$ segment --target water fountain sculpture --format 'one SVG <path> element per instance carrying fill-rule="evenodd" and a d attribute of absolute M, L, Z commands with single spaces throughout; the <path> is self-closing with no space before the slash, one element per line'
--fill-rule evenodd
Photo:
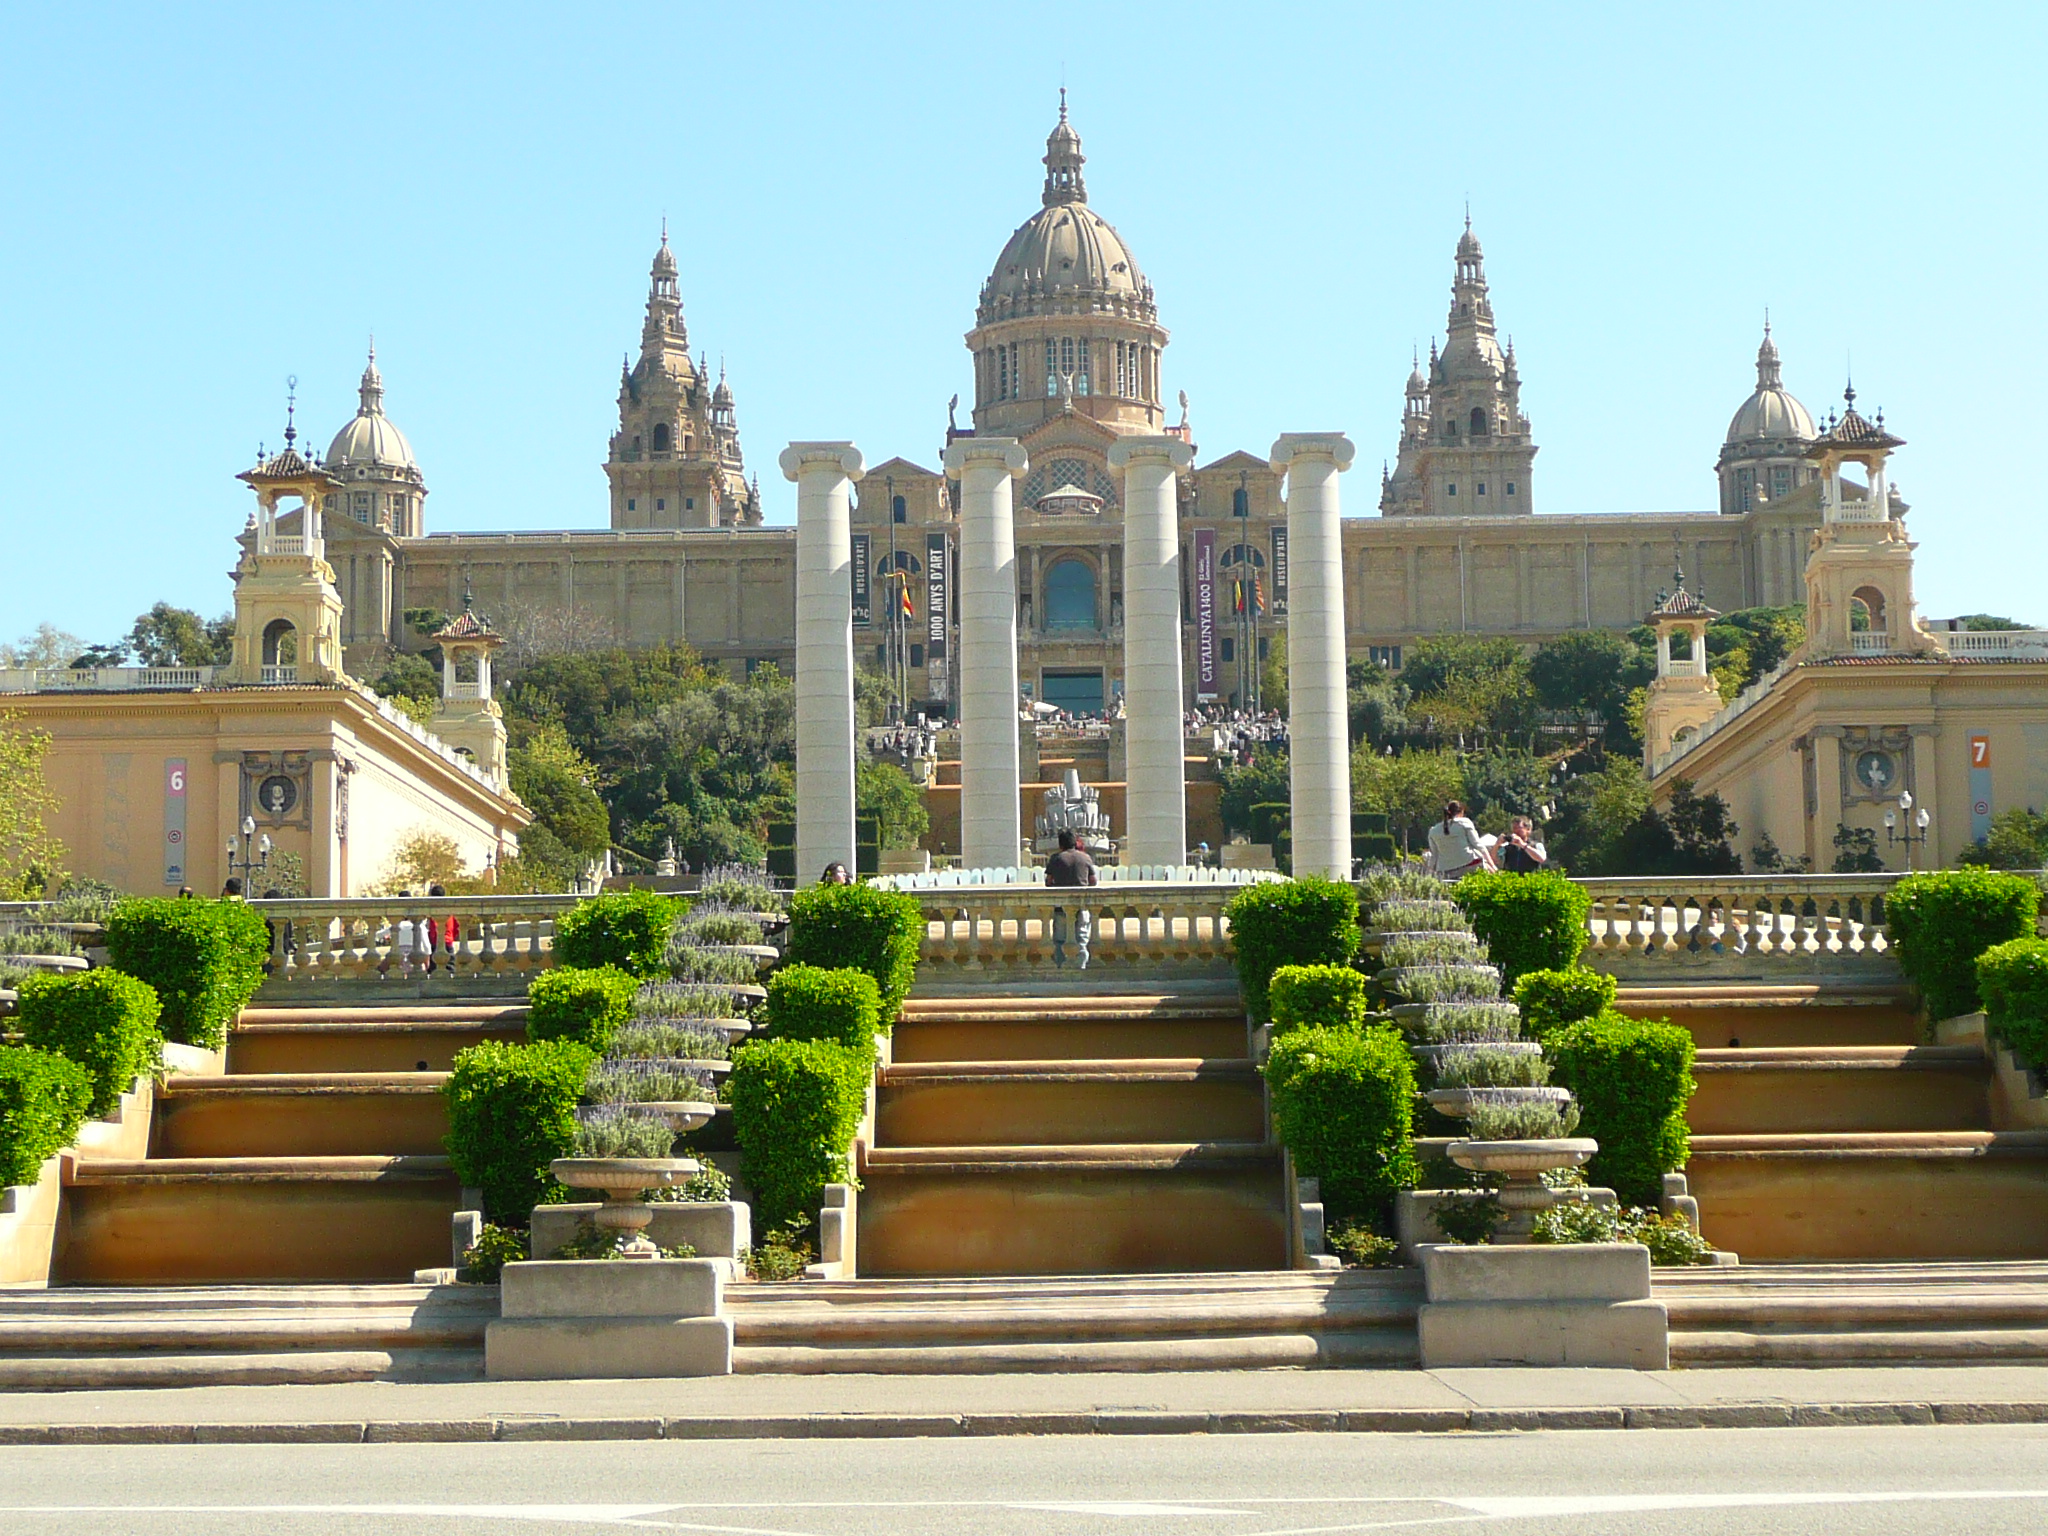
<path fill-rule="evenodd" d="M 1042 856 L 1058 850 L 1059 833 L 1071 830 L 1080 849 L 1098 857 L 1107 856 L 1115 851 L 1108 813 L 1100 804 L 1096 787 L 1082 784 L 1075 769 L 1066 770 L 1062 783 L 1046 791 L 1041 812 L 1034 821 L 1034 850 Z"/>

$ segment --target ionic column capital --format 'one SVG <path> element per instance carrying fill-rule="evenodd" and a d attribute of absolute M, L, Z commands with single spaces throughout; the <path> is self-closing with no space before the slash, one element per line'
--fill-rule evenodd
<path fill-rule="evenodd" d="M 1190 468 L 1193 458 L 1193 449 L 1188 443 L 1177 437 L 1162 435 L 1120 437 L 1109 446 L 1107 460 L 1112 469 L 1126 469 L 1135 463 L 1162 462 L 1177 470 Z"/>
<path fill-rule="evenodd" d="M 853 482 L 862 478 L 865 468 L 863 456 L 851 441 L 797 441 L 790 444 L 779 456 L 779 465 L 786 478 L 793 482 L 800 480 L 804 474 L 827 468 L 842 473 Z"/>
<path fill-rule="evenodd" d="M 1016 439 L 1000 437 L 957 438 L 946 447 L 943 466 L 951 473 L 962 474 L 970 467 L 1005 471 L 1013 479 L 1022 477 L 1028 469 L 1028 453 Z"/>
<path fill-rule="evenodd" d="M 1283 433 L 1275 440 L 1269 458 L 1274 473 L 1285 474 L 1296 461 L 1324 460 L 1333 463 L 1338 471 L 1348 470 L 1355 457 L 1355 447 L 1345 435 L 1340 433 Z"/>

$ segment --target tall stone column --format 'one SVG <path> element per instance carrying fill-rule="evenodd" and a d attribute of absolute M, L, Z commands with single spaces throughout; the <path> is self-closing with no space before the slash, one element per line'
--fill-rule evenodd
<path fill-rule="evenodd" d="M 1289 434 L 1278 437 L 1270 455 L 1274 472 L 1285 475 L 1290 568 L 1288 630 L 1291 825 L 1294 873 L 1349 879 L 1351 863 L 1349 762 L 1339 476 L 1353 461 L 1355 448 L 1343 434 Z"/>
<path fill-rule="evenodd" d="M 848 442 L 796 442 L 779 456 L 784 476 L 797 484 L 795 736 L 796 740 L 796 871 L 799 884 L 815 883 L 826 866 L 836 861 L 855 868 L 855 759 L 850 490 L 865 468 L 860 452 Z"/>
<path fill-rule="evenodd" d="M 1017 600 L 1012 483 L 1024 474 L 1029 460 L 1019 442 L 1009 438 L 961 438 L 947 446 L 944 465 L 962 481 L 959 582 L 961 595 L 959 720 L 961 729 L 962 866 L 967 869 L 1009 867 L 1019 863 L 1021 828 L 1018 719 Z"/>
<path fill-rule="evenodd" d="M 1109 464 L 1124 471 L 1124 625 L 1126 826 L 1121 860 L 1128 865 L 1179 865 L 1187 858 L 1180 575 L 1176 472 L 1192 464 L 1192 447 L 1172 436 L 1123 437 L 1109 447 Z"/>

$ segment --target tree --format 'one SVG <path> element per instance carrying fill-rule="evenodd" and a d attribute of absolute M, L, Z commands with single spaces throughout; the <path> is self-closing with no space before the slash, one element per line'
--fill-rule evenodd
<path fill-rule="evenodd" d="M 556 890 L 567 889 L 587 863 L 601 859 L 611 840 L 609 814 L 591 782 L 595 772 L 568 741 L 560 726 L 536 730 L 524 745 L 508 752 L 508 774 L 512 789 L 535 818 L 521 836 L 520 860 L 528 877 Z"/>
<path fill-rule="evenodd" d="M 1384 748 L 1407 736 L 1408 726 L 1405 711 L 1405 689 L 1377 663 L 1363 659 L 1352 659 L 1347 666 L 1347 706 L 1350 742 L 1355 746 L 1362 741 L 1370 742 L 1376 748 Z"/>
<path fill-rule="evenodd" d="M 147 667 L 190 667 L 224 665 L 232 659 L 234 620 L 232 612 L 212 621 L 202 620 L 196 612 L 159 602 L 137 618 L 126 640 L 126 649 L 135 656 L 138 664 Z"/>
<path fill-rule="evenodd" d="M 0 645 L 0 667 L 29 669 L 68 667 L 86 648 L 85 643 L 77 636 L 44 621 L 32 632 L 11 645 Z"/>
<path fill-rule="evenodd" d="M 897 700 L 895 688 L 887 674 L 872 666 L 864 665 L 856 667 L 854 685 L 855 722 L 858 728 L 866 728 L 884 724 Z"/>
<path fill-rule="evenodd" d="M 403 893 L 424 896 L 432 885 L 439 884 L 451 893 L 462 894 L 458 886 L 474 887 L 479 883 L 470 875 L 454 838 L 419 827 L 399 839 L 371 894 L 387 897 Z"/>
<path fill-rule="evenodd" d="M 1712 875 L 1740 873 L 1740 859 L 1728 843 L 1740 831 L 1718 794 L 1698 795 L 1692 780 L 1674 780 L 1667 809 L 1647 808 L 1614 844 L 1614 867 L 1609 873 L 1636 875 Z"/>
<path fill-rule="evenodd" d="M 1832 867 L 1833 873 L 1879 873 L 1886 869 L 1885 861 L 1878 851 L 1875 830 L 1838 824 L 1831 840 L 1835 851 Z"/>
<path fill-rule="evenodd" d="M 1983 844 L 1966 847 L 1958 857 L 1958 864 L 1987 866 L 1998 869 L 2031 870 L 2043 868 L 2048 862 L 2048 815 L 2040 815 L 2027 808 L 2014 807 L 1993 816 L 1988 837 Z"/>
<path fill-rule="evenodd" d="M 423 654 L 394 652 L 387 656 L 381 668 L 369 685 L 380 696 L 390 700 L 417 722 L 425 726 L 435 713 L 440 693 L 441 679 L 437 666 Z"/>
<path fill-rule="evenodd" d="M 534 654 L 506 688 L 504 701 L 509 721 L 560 724 L 580 753 L 601 764 L 606 736 L 615 721 L 643 716 L 708 686 L 713 678 L 691 647 L 662 646 L 637 652 L 615 647 Z"/>
<path fill-rule="evenodd" d="M 1401 676 L 1410 693 L 1407 713 L 1441 737 L 1448 737 L 1462 745 L 1470 738 L 1527 733 L 1533 724 L 1528 662 L 1515 642 L 1501 637 L 1457 634 L 1428 637 L 1414 647 Z"/>
<path fill-rule="evenodd" d="M 2009 618 L 1981 613 L 1962 616 L 1960 621 L 1964 630 L 1978 632 L 2012 631 L 2026 629 L 2031 626 Z"/>
<path fill-rule="evenodd" d="M 1289 756 L 1284 750 L 1257 748 L 1250 764 L 1225 766 L 1221 775 L 1220 813 L 1227 833 L 1247 833 L 1251 831 L 1250 808 L 1256 804 L 1288 802 L 1291 797 Z"/>
<path fill-rule="evenodd" d="M 882 850 L 915 849 L 929 830 L 929 816 L 921 791 L 906 772 L 892 764 L 877 763 L 863 758 L 856 765 L 856 815 L 863 818 L 874 817 L 879 823 Z"/>
<path fill-rule="evenodd" d="M 1268 653 L 1261 665 L 1260 680 L 1260 699 L 1264 709 L 1286 715 L 1289 707 L 1289 669 L 1287 631 L 1282 627 L 1272 635 L 1268 644 Z"/>
<path fill-rule="evenodd" d="M 0 712 L 0 900 L 33 899 L 61 884 L 66 849 L 48 829 L 46 820 L 59 810 L 60 800 L 46 778 L 45 765 L 52 738 L 48 732 L 26 726 L 19 712 Z"/>
<path fill-rule="evenodd" d="M 1584 876 L 1623 873 L 1618 852 L 1622 837 L 1650 811 L 1650 792 L 1642 764 L 1638 758 L 1610 755 L 1602 768 L 1569 779 L 1557 803 L 1557 813 L 1545 830 L 1553 860 Z"/>
<path fill-rule="evenodd" d="M 543 657 L 579 656 L 620 650 L 621 640 L 616 626 L 602 616 L 575 605 L 507 603 L 493 615 L 493 627 L 507 642 L 500 655 L 500 666 L 507 676 L 521 672 L 532 662 Z M 405 616 L 412 623 L 413 609 Z"/>
<path fill-rule="evenodd" d="M 1537 702 L 1546 709 L 1573 716 L 1584 728 L 1599 722 L 1607 726 L 1610 742 L 1619 738 L 1625 730 L 1625 706 L 1630 689 L 1646 685 L 1654 676 L 1654 649 L 1647 650 L 1630 637 L 1607 629 L 1574 630 L 1540 646 L 1529 662 L 1529 677 Z"/>
<path fill-rule="evenodd" d="M 1352 809 L 1387 814 L 1393 834 L 1410 850 L 1419 845 L 1429 824 L 1438 819 L 1446 802 L 1465 795 L 1464 769 L 1456 753 L 1445 749 L 1413 749 L 1395 754 L 1374 751 L 1369 743 L 1361 743 L 1352 754 Z"/>
<path fill-rule="evenodd" d="M 1463 764 L 1465 795 L 1471 817 L 1488 831 L 1505 832 L 1509 818 L 1515 814 L 1535 816 L 1550 797 L 1550 766 L 1530 752 L 1514 748 L 1498 748 L 1485 753 L 1468 755 Z"/>

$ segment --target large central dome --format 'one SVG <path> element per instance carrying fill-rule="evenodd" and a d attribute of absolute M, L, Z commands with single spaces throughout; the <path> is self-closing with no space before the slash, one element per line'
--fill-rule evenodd
<path fill-rule="evenodd" d="M 1034 315 L 1105 310 L 1148 320 L 1155 318 L 1152 290 L 1121 235 L 1087 204 L 1080 138 L 1068 121 L 1063 102 L 1059 122 L 1047 140 L 1046 175 L 1041 208 L 1011 235 L 980 294 L 977 324 Z"/>

